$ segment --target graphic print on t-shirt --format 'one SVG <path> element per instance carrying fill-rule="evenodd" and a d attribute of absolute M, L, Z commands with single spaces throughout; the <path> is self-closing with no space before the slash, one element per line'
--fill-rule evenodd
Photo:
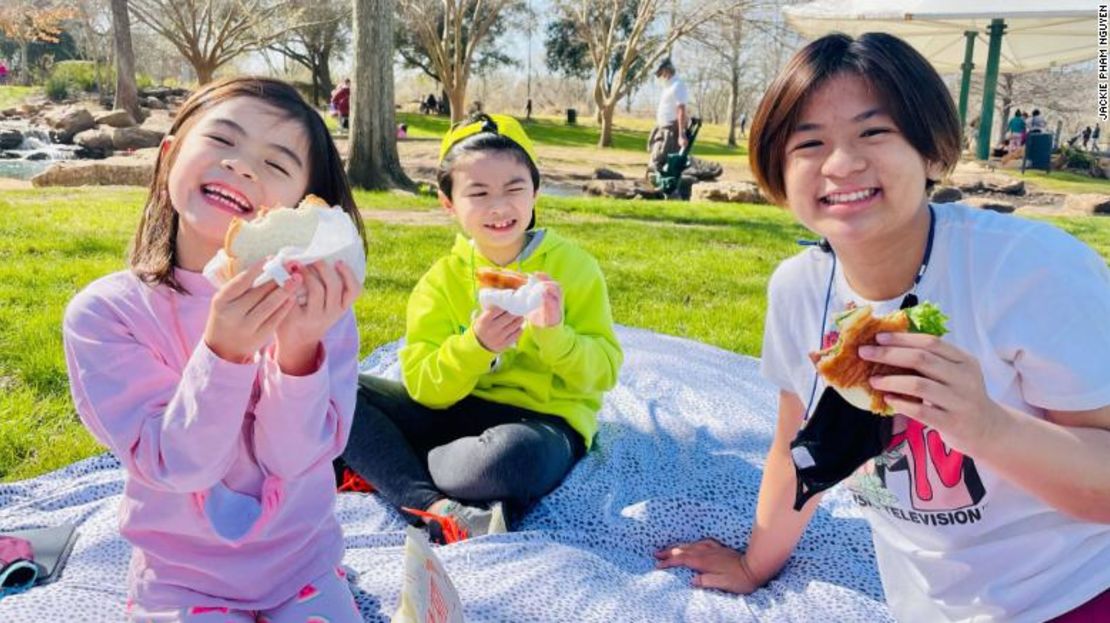
<path fill-rule="evenodd" d="M 939 526 L 974 523 L 981 519 L 980 503 L 985 495 L 985 489 L 973 459 L 946 445 L 938 432 L 915 420 L 902 416 L 896 416 L 894 432 L 887 450 L 861 468 L 847 484 L 861 506 L 877 508 L 895 518 L 914 523 Z"/>
<path fill-rule="evenodd" d="M 895 418 L 892 439 L 884 453 L 862 466 L 847 482 L 858 504 L 884 511 L 894 518 L 925 525 L 958 525 L 978 522 L 981 518 L 981 510 L 978 506 L 985 496 L 985 489 L 973 459 L 946 445 L 938 432 L 913 419 L 898 414 Z M 827 331 L 822 341 L 822 348 L 828 348 L 838 341 L 839 335 L 834 327 Z M 845 309 L 855 308 L 854 302 L 849 302 Z"/>

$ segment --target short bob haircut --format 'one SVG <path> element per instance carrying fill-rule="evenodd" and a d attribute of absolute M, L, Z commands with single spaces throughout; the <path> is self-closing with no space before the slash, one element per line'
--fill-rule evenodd
<path fill-rule="evenodd" d="M 795 129 L 809 96 L 834 77 L 854 74 L 870 84 L 884 109 L 906 139 L 927 162 L 940 164 L 946 174 L 955 165 L 960 155 L 961 129 L 951 95 L 935 70 L 918 52 L 899 38 L 883 33 L 866 33 L 855 39 L 843 34 L 831 34 L 815 40 L 796 53 L 765 93 L 754 116 L 749 141 L 750 160 L 754 176 L 762 190 L 776 203 L 785 204 L 784 165 L 787 141 Z M 928 180 L 926 190 L 938 181 Z"/>

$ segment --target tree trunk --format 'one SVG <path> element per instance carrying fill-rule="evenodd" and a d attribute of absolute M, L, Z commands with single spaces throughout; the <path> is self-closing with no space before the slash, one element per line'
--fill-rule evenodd
<path fill-rule="evenodd" d="M 599 109 L 601 120 L 601 132 L 598 147 L 612 147 L 613 117 L 617 102 L 611 102 L 600 106 Z"/>
<path fill-rule="evenodd" d="M 393 49 L 394 37 L 394 0 L 353 0 L 354 76 L 352 82 L 348 175 L 353 187 L 382 190 L 396 187 L 410 189 L 415 186 L 402 169 L 397 150 L 393 78 L 393 55 L 379 52 Z"/>
<path fill-rule="evenodd" d="M 141 123 L 142 119 L 139 105 L 134 65 L 134 55 L 132 45 L 127 0 L 111 0 L 111 6 L 114 37 L 114 47 L 116 63 L 116 75 L 115 96 L 113 108 L 127 110 L 137 123 Z"/>
<path fill-rule="evenodd" d="M 21 41 L 20 54 L 21 61 L 20 76 L 20 81 L 23 86 L 30 86 L 31 83 L 29 52 L 29 41 Z"/>
<path fill-rule="evenodd" d="M 453 86 L 447 93 L 450 104 L 450 113 L 451 123 L 454 124 L 466 118 L 465 102 L 466 96 L 466 86 L 464 82 Z"/>
<path fill-rule="evenodd" d="M 190 60 L 194 68 L 197 77 L 198 87 L 206 84 L 212 81 L 217 67 L 213 66 L 209 61 L 205 60 L 194 61 Z"/>
<path fill-rule="evenodd" d="M 330 71 L 330 63 L 331 47 L 326 47 L 321 49 L 321 54 L 317 61 L 316 71 L 317 77 L 317 81 L 323 94 L 328 98 L 334 87 Z"/>
<path fill-rule="evenodd" d="M 315 64 L 310 68 L 312 96 L 312 105 L 315 107 L 319 107 L 319 90 L 320 90 L 317 70 L 317 66 Z"/>
<path fill-rule="evenodd" d="M 727 142 L 728 147 L 736 147 L 736 128 L 738 124 L 739 74 L 739 67 L 734 63 L 731 68 L 730 83 L 730 90 L 728 102 L 729 113 L 728 118 L 729 128 Z"/>

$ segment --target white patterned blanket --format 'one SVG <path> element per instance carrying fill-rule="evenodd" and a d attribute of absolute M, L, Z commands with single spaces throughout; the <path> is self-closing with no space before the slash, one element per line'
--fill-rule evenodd
<path fill-rule="evenodd" d="M 513 533 L 476 539 L 437 550 L 457 586 L 469 621 L 647 622 L 670 621 L 890 621 L 875 566 L 870 533 L 854 504 L 838 489 L 827 495 L 786 570 L 767 587 L 745 598 L 691 588 L 689 571 L 656 571 L 651 553 L 665 544 L 711 535 L 734 547 L 745 543 L 756 501 L 763 461 L 773 433 L 777 391 L 758 376 L 757 361 L 706 345 L 636 329 L 620 328 L 618 334 L 627 356 L 618 386 L 607 396 L 596 446 L 558 489 L 538 504 Z M 80 537 L 59 582 L 0 600 L 0 620 L 9 623 L 52 621 L 122 621 L 129 545 L 119 537 L 116 514 L 124 477 L 113 457 L 101 455 L 29 481 L 0 484 L 0 530 L 80 522 Z M 346 564 L 358 572 L 358 601 L 368 621 L 387 621 L 398 604 L 402 570 L 403 521 L 374 496 L 342 494 L 337 508 L 346 533 Z M 364 363 L 364 370 L 397 378 L 396 342 L 376 350 Z"/>

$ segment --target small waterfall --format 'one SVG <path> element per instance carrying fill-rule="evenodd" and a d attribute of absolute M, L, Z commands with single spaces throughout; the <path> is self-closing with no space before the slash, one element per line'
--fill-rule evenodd
<path fill-rule="evenodd" d="M 48 129 L 35 126 L 27 126 L 21 130 L 23 134 L 23 143 L 12 151 L 19 152 L 25 152 L 24 159 L 35 153 L 45 153 L 48 157 L 44 159 L 51 161 L 73 159 L 76 146 L 52 143 Z"/>
<path fill-rule="evenodd" d="M 5 177 L 26 180 L 43 171 L 56 161 L 73 159 L 78 146 L 72 145 L 65 145 L 52 142 L 49 129 L 39 126 L 33 126 L 26 122 L 7 122 L 0 125 L 0 129 L 12 129 L 20 131 L 23 138 L 21 144 L 13 149 L 4 150 L 0 158 L 0 177 Z"/>

